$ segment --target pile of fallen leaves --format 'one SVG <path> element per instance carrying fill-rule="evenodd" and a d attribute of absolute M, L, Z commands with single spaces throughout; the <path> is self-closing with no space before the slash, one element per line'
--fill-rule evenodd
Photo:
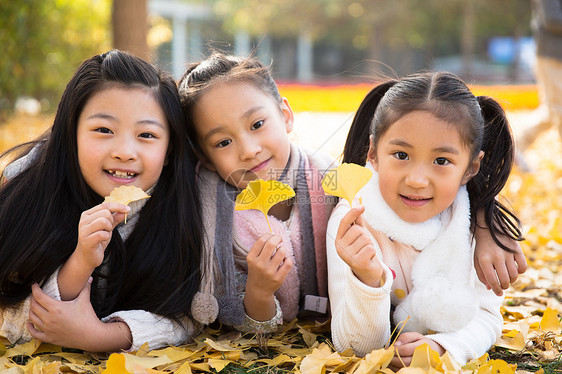
<path fill-rule="evenodd" d="M 441 357 L 424 345 L 417 350 L 411 368 L 400 369 L 400 373 L 440 373 L 451 372 L 474 373 L 524 373 L 529 372 L 562 373 L 562 328 L 561 321 L 562 312 L 562 143 L 554 129 L 540 136 L 525 155 L 532 171 L 526 172 L 515 169 L 503 194 L 522 220 L 526 239 L 522 244 L 530 267 L 507 292 L 503 307 L 504 325 L 502 337 L 485 356 L 478 358 L 461 367 L 447 354 Z M 364 358 L 355 357 L 350 351 L 339 353 L 335 351 L 329 338 L 329 325 L 305 321 L 295 321 L 286 325 L 277 333 L 269 337 L 246 335 L 217 328 L 208 328 L 189 345 L 153 350 L 146 346 L 133 353 L 96 354 L 67 349 L 35 341 L 12 347 L 0 343 L 0 371 L 19 373 L 99 373 L 163 373 L 220 372 L 225 374 L 248 372 L 268 373 L 273 372 L 298 372 L 314 374 L 329 372 L 362 373 L 393 373 L 387 366 L 393 353 L 392 347 L 374 351 Z M 0 126 L 0 143 L 10 131 L 12 137 L 19 126 Z"/>

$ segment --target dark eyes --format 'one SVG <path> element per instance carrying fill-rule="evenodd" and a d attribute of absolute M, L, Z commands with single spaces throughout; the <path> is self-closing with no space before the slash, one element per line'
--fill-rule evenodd
<path fill-rule="evenodd" d="M 252 125 L 251 129 L 254 130 L 261 128 L 263 126 L 264 122 L 265 121 L 261 120 L 259 121 L 258 121 Z"/>
<path fill-rule="evenodd" d="M 434 160 L 435 165 L 444 166 L 450 163 L 450 162 L 451 161 L 444 157 L 439 157 Z M 409 158 L 408 154 L 404 152 L 395 152 L 393 156 L 399 160 L 408 160 Z"/>
<path fill-rule="evenodd" d="M 217 145 L 218 148 L 222 148 L 228 146 L 233 141 L 229 140 L 224 140 L 220 142 Z"/>
<path fill-rule="evenodd" d="M 407 160 L 408 158 L 408 154 L 404 152 L 397 152 L 394 154 L 397 159 L 402 160 Z"/>
<path fill-rule="evenodd" d="M 97 132 L 99 132 L 105 134 L 109 134 L 113 133 L 109 129 L 104 127 L 101 127 L 94 130 Z"/>
<path fill-rule="evenodd" d="M 157 137 L 152 133 L 148 132 L 147 132 L 145 132 L 138 135 L 139 138 L 148 139 L 152 139 Z M 109 129 L 105 127 L 101 127 L 96 129 L 93 131 L 98 132 L 104 134 L 113 134 L 112 130 Z"/>
<path fill-rule="evenodd" d="M 434 162 L 435 164 L 443 166 L 443 165 L 447 165 L 450 161 L 443 157 L 438 157 L 440 158 L 436 158 Z"/>

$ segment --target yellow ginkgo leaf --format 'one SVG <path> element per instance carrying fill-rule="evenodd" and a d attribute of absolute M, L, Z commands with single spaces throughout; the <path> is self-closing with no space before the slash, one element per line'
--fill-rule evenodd
<path fill-rule="evenodd" d="M 128 205 L 130 202 L 151 197 L 145 193 L 141 188 L 134 186 L 121 185 L 121 186 L 114 188 L 111 192 L 109 196 L 105 197 L 105 202 L 114 202 L 126 205 Z"/>
<path fill-rule="evenodd" d="M 439 353 L 435 351 L 426 343 L 425 343 L 416 347 L 414 351 L 410 365 L 410 367 L 415 367 L 427 370 L 431 368 L 435 368 L 440 362 L 439 357 L 440 359 Z"/>
<path fill-rule="evenodd" d="M 360 374 L 375 373 L 379 370 L 387 367 L 390 363 L 394 355 L 394 347 L 388 347 L 390 348 L 374 350 L 370 353 L 365 356 L 364 360 L 361 361 L 358 368 L 355 372 L 355 374 Z"/>
<path fill-rule="evenodd" d="M 491 360 L 485 363 L 477 370 L 477 374 L 515 374 L 516 365 L 509 365 L 506 361 L 498 359 L 494 359 L 496 360 Z"/>
<path fill-rule="evenodd" d="M 521 351 L 526 348 L 526 344 L 525 339 L 522 333 L 516 330 L 512 330 L 507 333 L 501 336 L 495 344 L 498 347 L 500 347 L 515 351 Z"/>
<path fill-rule="evenodd" d="M 372 172 L 367 168 L 354 164 L 345 163 L 330 171 L 323 177 L 322 186 L 326 194 L 332 195 L 346 199 L 351 205 L 356 195 L 372 177 Z"/>
<path fill-rule="evenodd" d="M 101 374 L 123 374 L 130 373 L 126 368 L 126 360 L 123 354 L 116 353 L 112 353 L 107 361 L 106 368 Z"/>
<path fill-rule="evenodd" d="M 289 199 L 295 196 L 294 190 L 288 185 L 278 181 L 272 180 L 265 181 L 260 179 L 258 179 L 248 183 L 247 187 L 237 195 L 235 206 L 235 210 L 242 210 L 255 209 L 260 211 L 264 214 L 271 232 L 271 228 L 267 215 L 270 208 L 278 203 Z"/>
<path fill-rule="evenodd" d="M 539 325 L 542 331 L 550 331 L 555 333 L 559 332 L 562 326 L 561 322 L 559 320 L 557 315 L 557 311 L 551 308 L 547 308 L 544 313 Z"/>
<path fill-rule="evenodd" d="M 105 197 L 105 202 L 114 202 L 122 204 L 127 205 L 131 202 L 151 197 L 140 188 L 135 186 L 129 185 L 122 185 L 115 188 L 111 191 L 110 195 Z M 127 221 L 127 215 L 125 215 L 125 225 Z"/>
<path fill-rule="evenodd" d="M 300 370 L 302 374 L 324 374 L 326 371 L 326 367 L 329 366 L 339 365 L 345 361 L 337 352 L 332 352 L 329 346 L 322 342 L 318 347 L 313 349 L 311 353 L 307 355 L 303 359 L 300 366 Z"/>

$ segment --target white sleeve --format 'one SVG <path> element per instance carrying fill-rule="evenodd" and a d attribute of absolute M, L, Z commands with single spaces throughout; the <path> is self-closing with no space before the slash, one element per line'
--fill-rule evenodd
<path fill-rule="evenodd" d="M 127 324 L 131 332 L 132 338 L 132 344 L 128 351 L 137 351 L 144 343 L 148 343 L 151 350 L 170 345 L 180 345 L 194 336 L 201 329 L 200 325 L 185 317 L 181 320 L 181 324 L 173 320 L 166 317 L 142 310 L 129 310 L 125 311 L 119 311 L 101 319 L 104 322 L 122 321 Z"/>
<path fill-rule="evenodd" d="M 426 336 L 438 343 L 451 354 L 454 359 L 462 365 L 472 359 L 478 358 L 488 351 L 500 336 L 503 324 L 503 319 L 500 312 L 500 308 L 504 298 L 496 296 L 491 290 L 487 290 L 484 285 L 477 280 L 476 288 L 479 295 L 480 303 L 480 307 L 476 315 L 469 324 L 460 330 L 452 333 L 440 333 Z"/>
<path fill-rule="evenodd" d="M 328 222 L 326 245 L 327 249 L 328 279 L 329 297 L 331 308 L 332 318 L 331 322 L 332 338 L 335 348 L 341 352 L 351 347 L 357 356 L 363 356 L 375 349 L 379 349 L 385 346 L 390 338 L 390 292 L 393 278 L 390 269 L 383 264 L 385 275 L 385 284 L 379 288 L 372 288 L 361 282 L 353 273 L 351 269 L 338 255 L 335 245 L 335 240 L 340 221 L 349 210 L 349 206 L 339 204 L 334 211 Z"/>
<path fill-rule="evenodd" d="M 1 319 L 0 336 L 6 337 L 12 344 L 19 343 L 29 342 L 32 338 L 26 325 L 29 319 L 30 304 L 31 296 L 29 296 L 16 306 L 2 309 L 1 312 Z M 49 296 L 57 300 L 61 301 L 57 279 L 59 270 L 57 269 L 47 280 L 42 286 L 42 290 Z"/>

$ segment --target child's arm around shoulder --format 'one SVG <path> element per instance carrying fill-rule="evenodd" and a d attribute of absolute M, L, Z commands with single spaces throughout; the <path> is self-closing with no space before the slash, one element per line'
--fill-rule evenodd
<path fill-rule="evenodd" d="M 356 354 L 362 356 L 374 349 L 382 348 L 388 341 L 390 337 L 390 293 L 392 282 L 392 275 L 390 269 L 375 257 L 380 254 L 376 242 L 360 242 L 364 245 L 355 247 L 367 247 L 365 253 L 357 252 L 349 252 L 344 243 L 340 241 L 339 237 L 344 237 L 350 227 L 357 226 L 352 232 L 359 231 L 360 225 L 351 225 L 357 215 L 363 213 L 361 209 L 350 210 L 348 203 L 340 202 L 333 212 L 328 223 L 326 242 L 328 267 L 328 282 L 330 303 L 332 315 L 332 337 L 335 347 L 339 352 L 351 347 Z M 374 286 L 368 285 L 360 280 L 350 265 L 341 257 L 340 252 L 353 264 L 355 258 L 364 262 L 363 268 L 356 264 L 353 265 L 360 273 L 364 272 L 365 280 Z"/>
<path fill-rule="evenodd" d="M 526 271 L 527 267 L 526 260 L 521 247 L 518 242 L 505 236 L 499 236 L 499 240 L 505 245 L 513 251 L 513 253 L 505 250 L 495 243 L 488 228 L 484 224 L 484 217 L 480 210 L 477 215 L 478 221 L 475 232 L 475 238 L 476 244 L 474 258 L 474 265 L 479 279 L 488 289 L 492 289 L 496 295 L 501 296 L 504 290 L 508 288 L 511 283 L 515 282 L 518 276 Z"/>

